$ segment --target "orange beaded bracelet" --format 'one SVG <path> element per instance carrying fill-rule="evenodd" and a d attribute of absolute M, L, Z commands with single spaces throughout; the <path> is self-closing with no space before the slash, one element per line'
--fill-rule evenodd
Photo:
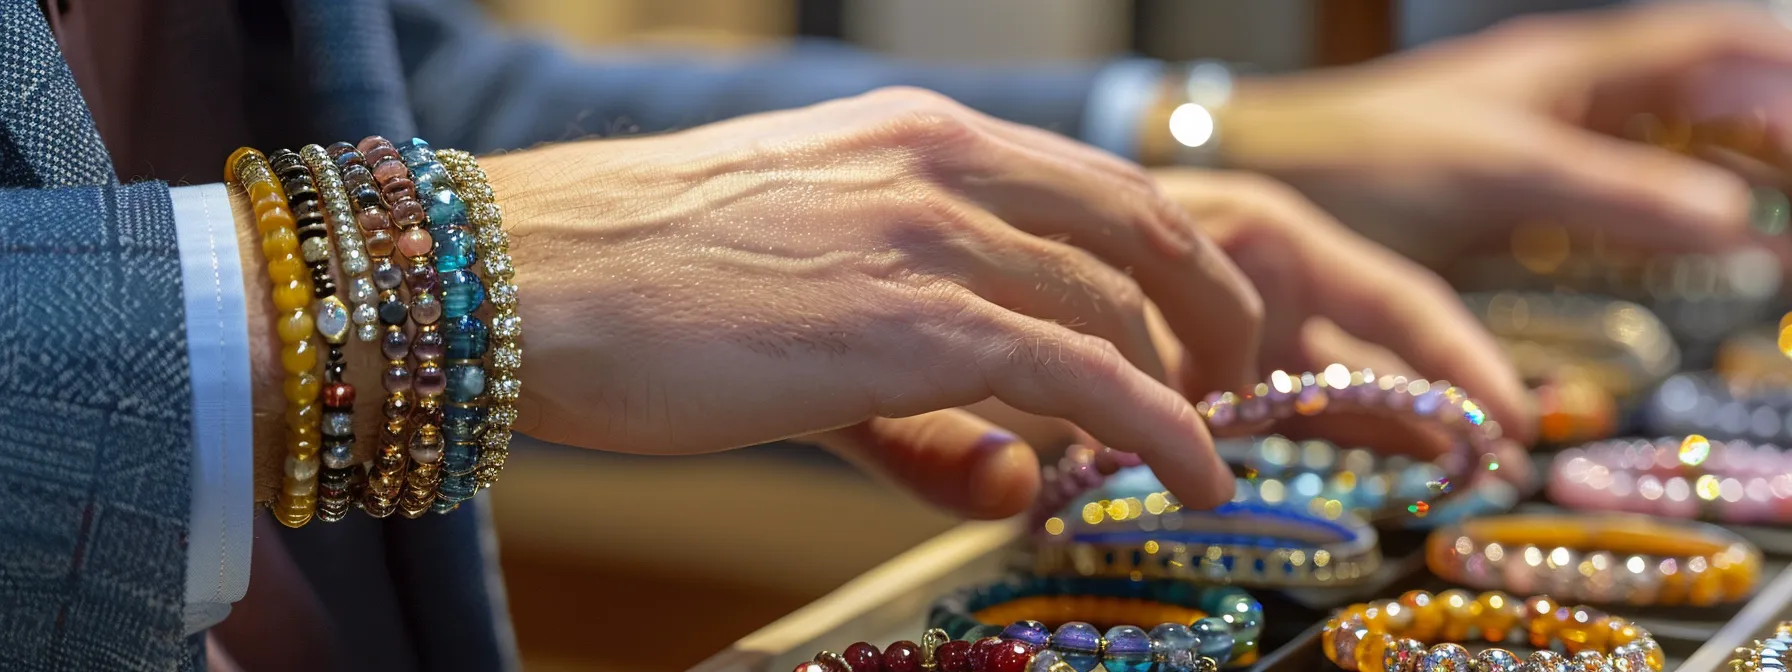
<path fill-rule="evenodd" d="M 1510 515 L 1475 519 L 1433 532 L 1427 543 L 1427 561 L 1432 573 L 1456 583 L 1479 589 L 1502 589 L 1521 594 L 1550 593 L 1569 599 L 1601 603 L 1624 602 L 1641 605 L 1715 604 L 1743 599 L 1754 592 L 1761 572 L 1761 553 L 1756 547 L 1733 533 L 1712 525 L 1697 523 L 1672 523 L 1634 515 L 1567 516 L 1563 515 Z"/>
<path fill-rule="evenodd" d="M 313 299 L 313 286 L 308 267 L 301 258 L 294 217 L 284 192 L 264 154 L 246 146 L 235 151 L 226 162 L 226 181 L 247 191 L 261 239 L 277 317 L 276 331 L 282 343 L 280 361 L 287 375 L 284 387 L 289 441 L 282 488 L 272 508 L 277 521 L 292 528 L 305 525 L 313 517 L 316 505 L 318 452 L 320 445 L 320 410 L 317 404 L 321 383 L 315 372 L 318 362 L 318 349 L 311 339 L 315 332 L 309 307 Z"/>
<path fill-rule="evenodd" d="M 1515 672 L 1522 670 L 1621 670 L 1627 672 L 1661 672 L 1665 661 L 1661 648 L 1647 631 L 1623 619 L 1583 607 L 1567 607 L 1544 595 L 1521 601 L 1501 592 L 1488 592 L 1476 597 L 1461 589 L 1435 594 L 1412 590 L 1397 599 L 1350 605 L 1328 620 L 1322 631 L 1322 645 L 1327 658 L 1344 670 L 1360 672 Z M 1559 641 L 1569 656 L 1546 650 L 1535 651 L 1525 661 L 1504 648 L 1491 647 L 1472 655 L 1458 642 L 1469 641 L 1472 636 L 1493 643 L 1511 640 L 1525 641 L 1541 650 Z"/>

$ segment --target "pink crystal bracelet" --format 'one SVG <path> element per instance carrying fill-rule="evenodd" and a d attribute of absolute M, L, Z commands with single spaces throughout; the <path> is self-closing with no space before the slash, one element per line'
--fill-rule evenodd
<path fill-rule="evenodd" d="M 1752 445 L 1743 441 L 1713 442 L 1698 434 L 1680 438 L 1615 440 L 1598 442 L 1558 454 L 1550 471 L 1547 494 L 1552 501 L 1575 509 L 1623 511 L 1679 518 L 1704 518 L 1735 522 L 1792 522 L 1792 455 L 1770 445 Z"/>
<path fill-rule="evenodd" d="M 1353 371 L 1337 363 L 1318 373 L 1290 374 L 1279 370 L 1248 393 L 1213 393 L 1195 406 L 1213 429 L 1246 429 L 1296 415 L 1311 416 L 1329 412 L 1361 412 L 1409 415 L 1434 421 L 1457 438 L 1453 452 L 1438 459 L 1446 474 L 1463 481 L 1498 468 L 1492 452 L 1501 434 L 1499 424 L 1486 416 L 1485 411 L 1463 391 L 1445 382 L 1375 374 L 1369 369 Z M 1101 485 L 1108 475 L 1123 467 L 1139 464 L 1137 456 L 1107 448 L 1097 449 L 1074 447 L 1058 463 L 1044 469 L 1044 484 L 1031 515 L 1035 529 L 1073 502 Z M 1432 493 L 1443 494 L 1453 490 L 1450 477 L 1433 483 Z M 1428 508 L 1422 500 L 1413 507 Z"/>

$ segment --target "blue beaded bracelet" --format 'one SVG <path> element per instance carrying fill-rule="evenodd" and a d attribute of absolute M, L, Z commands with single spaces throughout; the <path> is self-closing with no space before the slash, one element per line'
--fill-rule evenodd
<path fill-rule="evenodd" d="M 474 496 L 477 486 L 475 478 L 481 429 L 485 419 L 485 371 L 483 367 L 487 328 L 475 314 L 486 299 L 485 285 L 473 269 L 476 260 L 475 237 L 469 218 L 468 207 L 448 173 L 425 140 L 414 138 L 398 145 L 398 153 L 410 170 L 419 199 L 425 207 L 433 240 L 435 268 L 439 277 L 444 311 L 442 329 L 446 344 L 446 393 L 449 402 L 443 415 L 444 450 L 441 463 L 442 475 L 433 508 L 438 513 L 447 513 Z"/>
<path fill-rule="evenodd" d="M 1051 649 L 1078 672 L 1090 672 L 1099 662 L 1109 670 L 1162 670 L 1166 672 L 1184 672 L 1253 663 L 1264 623 L 1262 605 L 1243 589 L 1227 586 L 1203 587 L 1183 581 L 1045 577 L 1014 575 L 1000 581 L 958 590 L 937 600 L 929 612 L 928 627 L 939 628 L 955 639 L 975 640 L 990 637 L 1022 641 L 1037 650 Z M 1135 626 L 1114 624 L 1104 633 L 1094 625 L 1079 621 L 1060 623 L 1054 631 L 1037 620 L 1022 620 L 1004 626 L 981 622 L 975 614 L 984 609 L 1030 597 L 1112 598 L 1140 600 L 1194 609 L 1210 614 L 1191 623 L 1162 623 L 1148 631 Z"/>

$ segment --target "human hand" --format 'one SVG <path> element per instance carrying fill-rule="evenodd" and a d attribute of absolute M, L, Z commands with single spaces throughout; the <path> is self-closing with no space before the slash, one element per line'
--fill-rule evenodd
<path fill-rule="evenodd" d="M 755 116 L 664 136 L 559 145 L 482 160 L 514 232 L 512 246 L 528 343 L 518 430 L 547 441 L 640 454 L 708 452 L 811 433 L 838 452 L 890 474 L 934 501 L 971 515 L 1002 516 L 1023 510 L 1038 486 L 1038 464 L 1030 449 L 1005 431 L 956 408 L 992 397 L 1028 412 L 1070 420 L 1107 445 L 1141 454 L 1185 504 L 1215 505 L 1231 497 L 1232 476 L 1213 453 L 1206 428 L 1177 389 L 1236 389 L 1255 380 L 1261 303 L 1247 282 L 1140 168 L 1045 132 L 993 120 L 928 92 L 889 90 L 799 110 Z M 1183 380 L 1170 381 L 1146 325 L 1149 295 L 1194 363 Z"/>
<path fill-rule="evenodd" d="M 1694 252 L 1727 250 L 1754 240 L 1746 227 L 1750 196 L 1739 174 L 1680 153 L 1618 139 L 1640 115 L 1702 123 L 1709 132 L 1700 141 L 1730 168 L 1748 153 L 1784 172 L 1792 154 L 1792 32 L 1758 7 L 1720 3 L 1647 3 L 1635 8 L 1523 18 L 1481 33 L 1362 66 L 1289 77 L 1245 81 L 1221 115 L 1223 159 L 1230 165 L 1267 173 L 1291 184 L 1365 235 L 1435 267 L 1487 243 L 1503 243 L 1515 225 L 1543 220 L 1647 251 Z M 1783 240 L 1770 243 L 1788 259 Z"/>

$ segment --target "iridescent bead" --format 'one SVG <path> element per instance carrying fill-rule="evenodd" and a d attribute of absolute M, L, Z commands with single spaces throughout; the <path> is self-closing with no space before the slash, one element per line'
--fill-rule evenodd
<path fill-rule="evenodd" d="M 416 335 L 411 347 L 411 353 L 421 360 L 436 360 L 442 357 L 445 345 L 445 338 L 439 329 L 420 329 Z"/>
<path fill-rule="evenodd" d="M 1154 655 L 1158 661 L 1161 672 L 1192 672 L 1195 666 L 1196 651 L 1199 642 L 1187 626 L 1176 623 L 1162 623 L 1155 627 L 1148 633 L 1151 638 Z"/>
<path fill-rule="evenodd" d="M 424 363 L 417 367 L 413 385 L 418 394 L 425 396 L 435 396 L 440 395 L 445 391 L 446 383 L 445 375 L 440 366 L 433 363 Z"/>
<path fill-rule="evenodd" d="M 470 232 L 464 228 L 432 228 L 434 245 L 435 265 L 437 269 L 443 272 L 470 268 L 476 258 L 475 249 L 475 242 Z"/>
<path fill-rule="evenodd" d="M 1227 622 L 1235 639 L 1234 659 L 1254 648 L 1263 627 L 1262 607 L 1257 600 L 1248 595 L 1242 593 L 1229 595 L 1221 599 L 1213 613 Z"/>
<path fill-rule="evenodd" d="M 329 296 L 317 301 L 314 308 L 315 316 L 314 321 L 317 332 L 327 343 L 341 343 L 346 339 L 350 322 L 348 308 L 338 297 Z"/>
<path fill-rule="evenodd" d="M 1202 656 L 1211 658 L 1223 664 L 1231 659 L 1231 653 L 1234 648 L 1235 641 L 1229 625 L 1221 618 L 1210 616 L 1196 620 L 1189 628 L 1201 640 L 1197 653 Z"/>
<path fill-rule="evenodd" d="M 442 304 L 434 294 L 413 295 L 410 311 L 411 319 L 420 325 L 434 324 L 442 315 Z"/>
<path fill-rule="evenodd" d="M 1036 652 L 1031 663 L 1026 667 L 1026 672 L 1068 672 L 1073 669 L 1064 661 L 1062 656 L 1054 651 L 1048 649 Z M 942 664 L 940 672 L 948 672 Z"/>
<path fill-rule="evenodd" d="M 451 359 L 475 359 L 483 356 L 487 350 L 488 332 L 483 322 L 471 316 L 461 316 L 445 320 L 440 330 L 446 338 L 447 348 L 446 356 Z"/>
<path fill-rule="evenodd" d="M 1050 632 L 1045 625 L 1037 621 L 1023 620 L 1014 622 L 1005 628 L 999 636 L 1000 639 L 1023 642 L 1035 649 L 1045 648 L 1050 639 Z M 452 369 L 449 375 L 453 375 Z"/>
<path fill-rule="evenodd" d="M 1398 638 L 1385 652 L 1383 662 L 1383 669 L 1387 672 L 1418 672 L 1420 662 L 1427 652 L 1426 647 L 1421 643 L 1415 640 L 1407 638 Z"/>
<path fill-rule="evenodd" d="M 412 386 L 412 374 L 405 366 L 393 366 L 386 369 L 383 374 L 382 381 L 384 389 L 390 392 L 401 392 L 410 390 Z"/>
<path fill-rule="evenodd" d="M 1125 625 L 1110 628 L 1105 635 L 1106 645 L 1103 656 L 1103 666 L 1110 672 L 1149 672 L 1152 662 L 1152 650 L 1150 638 L 1143 630 L 1135 626 Z"/>
<path fill-rule="evenodd" d="M 465 403 L 475 401 L 484 391 L 486 378 L 483 369 L 477 366 L 453 366 L 447 370 L 448 382 L 447 393 L 451 401 Z"/>
<path fill-rule="evenodd" d="M 1452 643 L 1441 643 L 1434 646 L 1421 657 L 1419 667 L 1427 672 L 1471 672 L 1471 658 L 1468 651 L 1462 646 Z"/>
<path fill-rule="evenodd" d="M 1518 672 L 1524 664 L 1517 656 L 1506 650 L 1497 648 L 1490 648 L 1484 650 L 1475 657 L 1481 672 Z"/>
<path fill-rule="evenodd" d="M 1065 662 L 1078 672 L 1091 672 L 1100 662 L 1100 653 L 1102 644 L 1100 631 L 1088 623 L 1072 621 L 1060 625 L 1053 633 L 1051 647 L 1062 655 Z"/>
<path fill-rule="evenodd" d="M 321 452 L 321 458 L 324 466 L 333 469 L 346 469 L 354 466 L 353 441 L 336 443 L 328 446 Z"/>
<path fill-rule="evenodd" d="M 484 300 L 484 289 L 477 276 L 466 270 L 449 271 L 442 276 L 444 313 L 445 317 L 454 318 L 469 315 L 480 307 Z"/>

